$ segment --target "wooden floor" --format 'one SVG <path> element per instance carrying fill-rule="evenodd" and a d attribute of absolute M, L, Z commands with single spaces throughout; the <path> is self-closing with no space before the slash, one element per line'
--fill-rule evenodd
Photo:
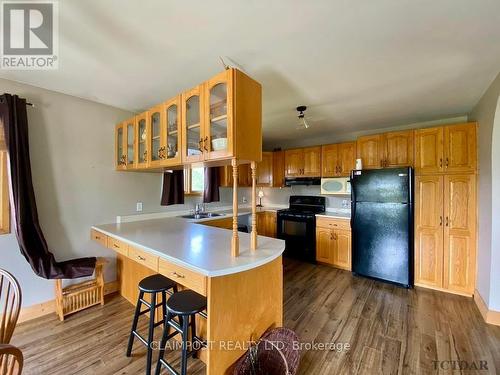
<path fill-rule="evenodd" d="M 386 284 L 352 276 L 349 272 L 286 260 L 285 273 L 285 325 L 297 332 L 303 343 L 315 342 L 350 344 L 348 351 L 303 351 L 299 374 L 500 374 L 500 328 L 485 324 L 471 299 L 422 289 L 406 290 Z M 77 314 L 61 323 L 52 315 L 21 324 L 16 331 L 12 342 L 23 350 L 25 357 L 25 374 L 144 374 L 145 348 L 137 344 L 132 359 L 124 356 L 133 311 L 132 306 L 118 295 L 108 299 L 104 307 L 96 307 Z M 482 361 L 487 361 L 488 370 L 435 370 L 440 368 L 449 369 L 455 363 L 434 361 L 459 361 L 462 366 L 479 368 Z M 189 374 L 204 374 L 204 365 L 198 360 L 190 360 Z M 178 354 L 169 354 L 178 362 Z"/>

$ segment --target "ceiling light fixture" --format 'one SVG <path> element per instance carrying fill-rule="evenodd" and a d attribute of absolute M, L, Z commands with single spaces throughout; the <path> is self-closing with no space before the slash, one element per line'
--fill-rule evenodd
<path fill-rule="evenodd" d="M 298 125 L 298 129 L 303 129 L 303 128 L 307 129 L 310 127 L 307 121 L 306 121 L 304 112 L 306 111 L 307 107 L 305 106 L 299 106 L 295 109 L 299 112 L 298 117 L 299 121 Z"/>

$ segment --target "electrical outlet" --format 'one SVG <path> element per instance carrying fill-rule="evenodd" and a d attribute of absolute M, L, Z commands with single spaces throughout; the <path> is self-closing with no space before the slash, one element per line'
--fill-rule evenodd
<path fill-rule="evenodd" d="M 247 203 L 247 198 L 246 197 L 242 197 L 242 203 Z"/>
<path fill-rule="evenodd" d="M 141 202 L 137 202 L 136 207 L 136 212 L 142 212 L 143 210 L 143 203 Z"/>

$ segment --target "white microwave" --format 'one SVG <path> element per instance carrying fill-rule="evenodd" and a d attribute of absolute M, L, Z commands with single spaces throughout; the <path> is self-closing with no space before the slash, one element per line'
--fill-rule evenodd
<path fill-rule="evenodd" d="M 321 195 L 350 195 L 351 191 L 350 178 L 348 177 L 338 177 L 334 178 L 321 178 Z"/>

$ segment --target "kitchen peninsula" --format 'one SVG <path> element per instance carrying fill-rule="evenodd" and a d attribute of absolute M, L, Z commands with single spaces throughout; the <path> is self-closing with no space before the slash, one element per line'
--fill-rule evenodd
<path fill-rule="evenodd" d="M 259 246 L 257 250 L 250 250 L 250 234 L 240 233 L 240 257 L 232 257 L 230 251 L 232 234 L 229 230 L 192 223 L 180 218 L 165 218 L 114 224 L 97 225 L 92 227 L 91 232 L 92 239 L 104 246 L 117 252 L 117 269 L 120 294 L 135 305 L 138 293 L 137 286 L 142 278 L 158 273 L 174 280 L 181 286 L 195 291 L 207 297 L 207 318 L 199 317 L 198 334 L 210 344 L 199 356 L 206 364 L 206 374 L 223 374 L 245 352 L 243 347 L 248 341 L 260 337 L 268 328 L 282 325 L 283 315 L 283 288 L 282 255 L 284 248 L 284 242 L 273 238 L 258 236 Z"/>

